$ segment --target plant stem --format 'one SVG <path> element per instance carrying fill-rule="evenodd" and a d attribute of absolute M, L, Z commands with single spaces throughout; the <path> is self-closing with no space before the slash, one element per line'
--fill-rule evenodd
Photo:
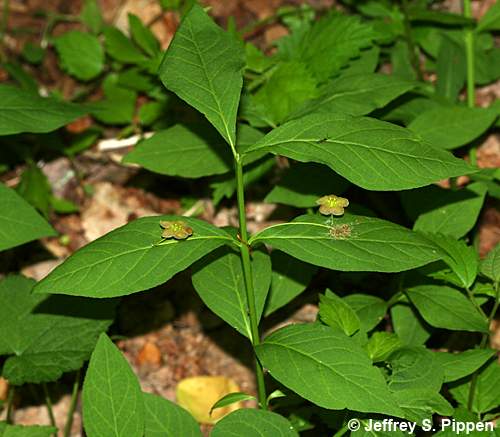
<path fill-rule="evenodd" d="M 45 401 L 50 421 L 51 426 L 56 427 L 56 423 L 53 411 L 52 403 L 46 382 L 42 384 L 44 395 Z"/>
<path fill-rule="evenodd" d="M 9 424 L 13 424 L 13 416 L 14 404 L 15 386 L 13 385 L 9 385 L 9 388 L 7 400 L 7 405 L 6 422 Z"/>
<path fill-rule="evenodd" d="M 71 400 L 66 422 L 64 430 L 64 437 L 70 437 L 73 420 L 78 398 L 79 389 L 81 373 L 81 370 L 78 370 L 76 374 L 75 379 L 73 386 Z"/>
<path fill-rule="evenodd" d="M 404 17 L 404 24 L 405 38 L 408 48 L 410 59 L 410 61 L 415 72 L 418 80 L 423 81 L 423 77 L 422 72 L 420 68 L 419 60 L 415 44 L 413 38 L 410 20 L 409 15 L 409 9 L 408 0 L 401 0 L 402 10 Z"/>
<path fill-rule="evenodd" d="M 475 74 L 474 41 L 474 31 L 469 25 L 465 30 L 465 39 L 466 61 L 467 83 L 467 101 L 468 107 L 475 107 Z M 472 18 L 471 0 L 463 0 L 463 15 L 467 18 Z"/>
<path fill-rule="evenodd" d="M 248 233 L 247 229 L 245 205 L 242 161 L 239 155 L 235 155 L 234 161 L 236 178 L 238 211 L 239 217 L 240 238 L 241 242 L 240 247 L 240 252 L 243 270 L 248 309 L 251 331 L 251 342 L 254 347 L 260 344 L 260 340 L 253 282 L 251 260 L 248 242 Z M 263 370 L 256 356 L 255 359 L 255 364 L 259 403 L 261 408 L 266 408 L 266 394 L 264 376 Z"/>

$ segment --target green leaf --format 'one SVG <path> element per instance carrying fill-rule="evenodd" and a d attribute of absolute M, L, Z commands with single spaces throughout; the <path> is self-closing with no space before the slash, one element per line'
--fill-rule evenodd
<path fill-rule="evenodd" d="M 320 295 L 319 312 L 319 317 L 323 323 L 331 327 L 343 331 L 346 335 L 351 336 L 360 329 L 360 321 L 355 311 L 342 299 L 329 290 L 328 289 L 324 295 Z"/>
<path fill-rule="evenodd" d="M 4 363 L 3 374 L 12 384 L 20 385 L 28 382 L 35 383 L 54 381 L 65 372 L 79 369 L 90 356 L 99 335 L 113 322 L 115 301 L 100 301 L 62 296 L 39 296 L 31 294 L 35 281 L 21 276 L 9 276 L 0 283 L 0 331 L 10 333 L 0 339 L 0 354 L 9 356 Z"/>
<path fill-rule="evenodd" d="M 417 285 L 406 290 L 407 295 L 425 320 L 432 326 L 452 330 L 458 330 L 487 333 L 489 332 L 487 320 L 481 315 L 471 301 L 459 291 L 453 288 L 447 286 L 429 285 Z"/>
<path fill-rule="evenodd" d="M 105 39 L 105 44 L 106 52 L 114 59 L 119 62 L 126 64 L 140 64 L 148 60 L 143 53 L 135 46 L 131 40 L 116 27 L 106 26 L 103 31 Z"/>
<path fill-rule="evenodd" d="M 147 393 L 143 393 L 143 398 L 145 410 L 145 428 L 144 437 L 202 437 L 199 425 L 189 413 L 181 407 L 170 401 L 161 397 Z"/>
<path fill-rule="evenodd" d="M 211 407 L 210 414 L 211 414 L 213 410 L 227 406 L 231 404 L 248 400 L 257 400 L 254 396 L 241 392 L 233 392 L 235 393 L 230 393 L 226 395 L 220 399 Z"/>
<path fill-rule="evenodd" d="M 298 433 L 293 429 L 290 422 L 282 416 L 269 411 L 245 408 L 237 410 L 226 416 L 219 421 L 210 433 L 210 437 L 232 437 L 236 436 L 253 437 L 298 437 Z"/>
<path fill-rule="evenodd" d="M 432 417 L 434 413 L 447 417 L 452 415 L 455 409 L 449 404 L 447 400 L 436 391 L 430 390 L 426 388 L 412 388 L 397 391 L 393 394 L 397 401 L 399 406 L 405 413 L 405 418 L 421 425 L 424 420 L 428 420 L 428 423 L 432 423 Z"/>
<path fill-rule="evenodd" d="M 425 140 L 437 148 L 452 149 L 468 144 L 486 131 L 491 125 L 497 117 L 496 112 L 488 109 L 480 108 L 472 108 L 457 106 L 451 106 L 432 109 L 423 113 L 415 119 L 409 124 L 408 128 L 420 135 Z"/>
<path fill-rule="evenodd" d="M 418 6 L 410 8 L 409 13 L 409 19 L 412 21 L 420 21 L 436 23 L 446 25 L 454 25 L 458 26 L 474 24 L 474 20 L 465 16 L 447 12 L 432 10 L 427 9 Z"/>
<path fill-rule="evenodd" d="M 456 191 L 444 189 L 436 186 L 425 187 L 417 190 L 406 191 L 400 194 L 404 207 L 411 219 L 415 220 L 414 230 L 426 232 L 440 233 L 456 238 L 461 238 L 473 228 L 478 218 L 483 205 L 487 189 L 486 185 L 482 183 L 473 183 L 464 188 Z"/>
<path fill-rule="evenodd" d="M 378 108 L 382 108 L 397 97 L 414 88 L 416 83 L 398 78 L 390 75 L 372 73 L 343 76 L 333 80 L 322 89 L 322 93 L 320 97 L 310 102 L 308 102 L 295 114 L 293 114 L 293 118 L 315 112 L 335 112 L 357 116 L 364 115 L 369 113 Z"/>
<path fill-rule="evenodd" d="M 304 263 L 278 250 L 273 250 L 271 254 L 271 261 L 273 270 L 272 275 L 271 285 L 265 308 L 264 315 L 267 316 L 287 304 L 293 299 L 305 290 L 314 274 L 316 273 L 317 267 L 310 264 Z"/>
<path fill-rule="evenodd" d="M 314 215 L 305 215 L 298 217 L 291 222 L 272 226 L 261 231 L 250 238 L 250 244 L 254 245 L 258 242 L 269 244 L 303 261 L 334 270 L 396 272 L 411 269 L 439 259 L 441 255 L 436 247 L 418 234 L 389 222 L 374 218 L 346 214 L 340 218 L 335 218 L 332 224 L 327 224 L 329 219 Z"/>
<path fill-rule="evenodd" d="M 412 306 L 405 303 L 398 303 L 391 308 L 391 315 L 394 331 L 403 342 L 405 344 L 411 346 L 417 346 L 425 343 L 431 335 L 429 326 L 414 309 Z"/>
<path fill-rule="evenodd" d="M 464 46 L 459 44 L 451 38 L 445 36 L 441 40 L 437 61 L 436 71 L 438 79 L 436 86 L 436 95 L 443 97 L 451 103 L 455 103 L 460 92 L 464 85 L 466 77 L 466 64 Z"/>
<path fill-rule="evenodd" d="M 272 333 L 255 349 L 261 363 L 275 379 L 304 398 L 323 408 L 334 409 L 349 409 L 364 412 L 380 413 L 401 417 L 402 413 L 391 395 L 379 370 L 372 365 L 371 361 L 355 340 L 347 336 L 339 330 L 317 324 L 288 325 Z"/>
<path fill-rule="evenodd" d="M 246 296 L 243 270 L 239 252 L 229 247 L 221 247 L 201 260 L 193 266 L 193 285 L 203 301 L 210 309 L 240 333 L 248 338 L 252 338 L 249 315 L 248 304 Z M 254 251 L 252 255 L 252 267 L 257 318 L 260 319 L 265 303 L 271 280 L 271 260 L 265 251 Z"/>
<path fill-rule="evenodd" d="M 102 333 L 92 355 L 86 375 L 83 387 L 83 418 L 86 434 L 90 437 L 114 436 L 119 437 L 143 437 L 145 426 L 145 411 L 143 397 L 139 383 L 128 363 L 119 350 L 106 335 Z"/>
<path fill-rule="evenodd" d="M 500 30 L 500 3 L 497 1 L 490 7 L 484 16 L 480 20 L 476 29 L 476 32 L 483 32 L 493 30 Z"/>
<path fill-rule="evenodd" d="M 184 270 L 197 260 L 224 244 L 232 243 L 233 239 L 228 233 L 205 222 L 197 219 L 176 216 L 158 216 L 141 218 L 117 229 L 94 241 L 76 252 L 34 287 L 36 293 L 54 293 L 93 297 L 112 297 L 125 295 L 152 288 L 165 282 L 175 274 Z M 161 244 L 157 244 L 161 237 L 160 220 L 170 221 L 181 220 L 193 229 L 193 235 L 185 240 L 167 240 Z"/>
<path fill-rule="evenodd" d="M 387 311 L 387 303 L 380 298 L 374 296 L 363 294 L 351 294 L 343 298 L 343 299 L 349 306 L 355 310 L 361 322 L 361 329 L 366 332 L 368 332 L 377 326 L 381 322 Z"/>
<path fill-rule="evenodd" d="M 55 427 L 47 426 L 31 426 L 11 425 L 4 422 L 0 422 L 0 435 L 3 437 L 52 437 L 57 430 Z"/>
<path fill-rule="evenodd" d="M 100 33 L 103 24 L 103 20 L 99 6 L 96 0 L 85 0 L 82 10 L 81 9 L 80 17 L 83 23 L 95 34 Z"/>
<path fill-rule="evenodd" d="M 500 406 L 500 392 L 498 388 L 500 385 L 500 365 L 497 360 L 491 360 L 491 362 L 483 367 L 478 374 L 477 380 L 474 389 L 474 398 L 472 406 L 472 411 L 476 413 L 484 413 Z M 468 401 L 471 384 L 470 377 L 464 380 L 458 381 L 450 388 L 451 395 L 462 405 L 467 405 Z"/>
<path fill-rule="evenodd" d="M 22 172 L 21 179 L 16 189 L 19 194 L 46 217 L 48 217 L 50 205 L 50 200 L 52 196 L 52 189 L 46 176 L 38 166 L 31 162 L 30 165 Z"/>
<path fill-rule="evenodd" d="M 361 187 L 372 190 L 399 190 L 423 186 L 444 178 L 470 173 L 471 169 L 463 160 L 456 159 L 449 153 L 429 146 L 409 130 L 398 126 L 367 117 L 353 117 L 336 114 L 313 114 L 289 122 L 273 130 L 260 141 L 244 151 L 265 150 L 275 154 L 280 154 L 302 162 L 317 162 L 327 165 L 342 176 Z"/>
<path fill-rule="evenodd" d="M 56 100 L 52 98 L 44 98 L 30 92 L 24 91 L 8 85 L 0 84 L 0 100 L 2 104 L 0 108 L 0 135 L 11 135 L 25 132 L 38 133 L 46 133 L 57 129 L 88 113 L 85 109 L 78 105 Z"/>
<path fill-rule="evenodd" d="M 54 44 L 59 56 L 62 68 L 68 73 L 80 80 L 87 81 L 95 78 L 103 71 L 104 65 L 104 51 L 97 37 L 85 32 L 77 31 L 71 31 L 65 33 L 54 40 Z"/>
<path fill-rule="evenodd" d="M 496 283 L 500 282 L 500 244 L 497 244 L 488 254 L 486 258 L 481 262 L 480 267 L 481 273 Z"/>
<path fill-rule="evenodd" d="M 391 353 L 400 348 L 402 345 L 401 341 L 396 334 L 387 332 L 375 332 L 371 337 L 366 345 L 367 352 L 370 358 L 374 362 L 378 362 L 385 361 Z"/>
<path fill-rule="evenodd" d="M 8 249 L 42 237 L 58 235 L 55 231 L 36 211 L 33 207 L 29 204 L 13 190 L 0 183 L 0 251 Z"/>
<path fill-rule="evenodd" d="M 204 11 L 202 7 L 195 4 L 190 11 L 186 14 L 167 51 L 159 71 L 160 78 L 166 87 L 199 111 L 204 114 L 230 145 L 235 146 L 235 139 L 236 118 L 242 85 L 242 70 L 244 66 L 244 51 L 242 45 L 229 34 L 225 32 L 212 21 Z"/>
<path fill-rule="evenodd" d="M 143 24 L 139 18 L 136 15 L 129 13 L 128 18 L 131 37 L 136 44 L 147 54 L 152 57 L 157 56 L 160 52 L 160 46 L 159 42 L 151 30 Z"/>
<path fill-rule="evenodd" d="M 340 195 L 345 192 L 349 185 L 348 181 L 338 175 L 329 168 L 323 165 L 311 163 L 296 163 L 286 170 L 281 179 L 278 183 L 265 198 L 265 202 L 270 203 L 280 203 L 297 207 L 302 208 L 312 207 L 316 206 L 316 201 L 326 193 L 333 193 Z"/>
<path fill-rule="evenodd" d="M 444 370 L 444 382 L 449 382 L 457 380 L 473 373 L 487 362 L 491 358 L 495 355 L 495 351 L 490 349 L 472 349 L 464 352 L 457 353 L 435 352 L 435 356 L 442 366 Z"/>

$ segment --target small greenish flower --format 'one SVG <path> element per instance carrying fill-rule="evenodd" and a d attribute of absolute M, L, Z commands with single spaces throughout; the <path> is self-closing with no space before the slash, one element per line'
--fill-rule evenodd
<path fill-rule="evenodd" d="M 332 194 L 328 195 L 322 197 L 315 202 L 320 206 L 319 210 L 321 214 L 326 215 L 332 215 L 339 216 L 344 214 L 344 210 L 349 204 L 348 199 L 344 198 Z"/>
<path fill-rule="evenodd" d="M 186 239 L 193 234 L 193 229 L 186 224 L 185 222 L 181 221 L 160 221 L 160 226 L 163 228 L 162 237 L 166 239 L 173 238 L 177 240 L 181 240 Z"/>

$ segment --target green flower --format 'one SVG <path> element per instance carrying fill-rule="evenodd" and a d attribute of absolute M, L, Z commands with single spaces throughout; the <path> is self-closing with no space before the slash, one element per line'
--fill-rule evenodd
<path fill-rule="evenodd" d="M 337 196 L 332 194 L 333 195 L 327 195 L 322 197 L 315 202 L 320 206 L 319 210 L 321 214 L 326 215 L 334 215 L 339 216 L 344 214 L 344 210 L 349 204 L 348 199 Z"/>
<path fill-rule="evenodd" d="M 185 222 L 181 221 L 160 221 L 160 225 L 163 229 L 162 238 L 168 239 L 169 238 L 173 238 L 179 240 L 186 239 L 193 234 L 192 228 L 188 226 Z"/>

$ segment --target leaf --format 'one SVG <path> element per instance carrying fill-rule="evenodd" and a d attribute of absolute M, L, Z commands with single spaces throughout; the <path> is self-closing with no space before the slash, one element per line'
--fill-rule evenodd
<path fill-rule="evenodd" d="M 310 264 L 304 263 L 278 250 L 273 250 L 271 254 L 271 261 L 273 270 L 271 284 L 264 312 L 264 315 L 267 316 L 288 303 L 306 289 L 311 279 L 317 271 L 317 267 Z"/>
<path fill-rule="evenodd" d="M 119 437 L 143 437 L 145 424 L 145 416 L 143 396 L 139 383 L 128 363 L 119 350 L 106 335 L 102 333 L 92 355 L 86 375 L 83 387 L 83 418 L 86 434 L 90 437 L 114 436 Z"/>
<path fill-rule="evenodd" d="M 334 409 L 349 409 L 359 411 L 401 416 L 402 412 L 394 401 L 389 392 L 382 375 L 377 368 L 373 367 L 371 361 L 355 340 L 347 336 L 339 330 L 317 324 L 289 325 L 270 334 L 260 345 L 256 346 L 256 352 L 261 363 L 275 379 L 304 398 L 323 408 Z"/>
<path fill-rule="evenodd" d="M 368 332 L 377 326 L 381 322 L 387 311 L 387 303 L 380 298 L 374 296 L 363 294 L 351 294 L 342 298 L 349 306 L 355 310 L 361 322 L 361 329 L 366 332 Z"/>
<path fill-rule="evenodd" d="M 417 346 L 425 343 L 431 335 L 429 326 L 414 309 L 412 306 L 405 303 L 398 303 L 391 308 L 391 315 L 394 331 L 403 342 L 405 344 L 411 346 Z"/>
<path fill-rule="evenodd" d="M 239 101 L 242 85 L 242 70 L 244 66 L 244 51 L 242 45 L 229 34 L 225 32 L 210 19 L 201 6 L 195 4 L 185 16 L 173 39 L 166 53 L 159 71 L 160 78 L 166 87 L 199 111 L 203 113 L 230 145 L 234 146 L 236 140 L 235 127 Z"/>
<path fill-rule="evenodd" d="M 322 93 L 320 97 L 305 104 L 291 117 L 295 118 L 316 112 L 335 112 L 357 116 L 368 114 L 374 110 L 383 107 L 400 95 L 414 88 L 416 83 L 385 74 L 369 73 L 364 74 L 355 74 L 334 79 L 322 89 Z"/>
<path fill-rule="evenodd" d="M 0 435 L 3 437 L 52 437 L 57 430 L 55 427 L 47 426 L 31 426 L 11 425 L 4 422 L 0 422 Z"/>
<path fill-rule="evenodd" d="M 35 286 L 35 293 L 52 293 L 94 297 L 113 297 L 125 295 L 152 288 L 165 282 L 175 274 L 182 271 L 199 259 L 222 245 L 233 241 L 231 236 L 223 230 L 197 219 L 175 216 L 158 216 L 141 218 L 117 229 L 92 242 L 76 252 Z M 161 244 L 156 244 L 160 240 L 161 230 L 159 221 L 183 220 L 193 231 L 193 235 L 185 240 L 167 240 Z"/>
<path fill-rule="evenodd" d="M 161 397 L 147 393 L 143 393 L 143 398 L 145 410 L 145 430 L 144 437 L 178 437 L 182 435 L 184 437 L 201 437 L 199 425 L 189 413 L 181 407 L 170 401 Z"/>
<path fill-rule="evenodd" d="M 475 32 L 483 32 L 491 30 L 500 30 L 500 2 L 495 2 L 488 10 L 484 16 L 480 19 Z"/>
<path fill-rule="evenodd" d="M 472 405 L 472 412 L 482 414 L 500 406 L 500 392 L 498 388 L 500 385 L 500 365 L 497 360 L 491 360 L 487 365 L 483 366 L 478 374 L 477 380 L 474 389 L 474 399 Z M 460 405 L 468 405 L 469 394 L 471 385 L 470 377 L 464 380 L 458 381 L 450 388 L 450 392 Z"/>
<path fill-rule="evenodd" d="M 36 212 L 34 208 L 23 199 L 13 190 L 0 183 L 0 251 L 8 249 L 42 237 L 57 235 L 54 229 Z"/>
<path fill-rule="evenodd" d="M 319 312 L 319 317 L 323 323 L 331 327 L 343 331 L 346 335 L 351 336 L 360 329 L 360 321 L 354 310 L 342 299 L 329 290 L 328 289 L 324 295 L 320 295 Z"/>
<path fill-rule="evenodd" d="M 80 15 L 82 22 L 95 34 L 100 33 L 103 24 L 103 20 L 99 6 L 96 0 L 85 0 Z"/>
<path fill-rule="evenodd" d="M 289 421 L 282 416 L 269 411 L 253 409 L 240 409 L 230 414 L 218 422 L 210 434 L 211 437 L 231 437 L 235 436 L 256 437 L 298 437 L 298 433 L 293 429 Z"/>
<path fill-rule="evenodd" d="M 55 39 L 54 44 L 59 56 L 62 68 L 68 73 L 80 80 L 87 81 L 95 78 L 103 71 L 104 65 L 104 51 L 97 37 L 87 33 L 75 30 L 67 32 Z"/>
<path fill-rule="evenodd" d="M 335 270 L 350 271 L 367 271 L 396 272 L 411 269 L 439 259 L 441 255 L 434 245 L 415 233 L 392 223 L 375 218 L 358 216 L 347 214 L 340 218 L 335 218 L 332 225 L 326 224 L 324 217 L 313 215 L 305 215 L 298 217 L 291 222 L 272 226 L 257 233 L 250 238 L 250 244 L 254 245 L 258 242 L 269 244 L 305 262 Z"/>
<path fill-rule="evenodd" d="M 435 186 L 426 187 L 416 190 L 407 191 L 400 193 L 403 205 L 410 218 L 415 220 L 414 230 L 426 232 L 440 233 L 456 238 L 461 238 L 473 228 L 477 220 L 484 202 L 486 193 L 486 186 L 482 183 L 473 183 L 457 191 L 448 190 Z"/>
<path fill-rule="evenodd" d="M 490 251 L 485 259 L 481 262 L 480 267 L 481 273 L 496 283 L 500 282 L 500 244 L 496 243 L 498 244 Z"/>
<path fill-rule="evenodd" d="M 399 406 L 405 413 L 405 418 L 421 425 L 424 420 L 428 421 L 428 423 L 432 423 L 432 417 L 434 413 L 447 417 L 453 415 L 454 409 L 450 403 L 436 391 L 430 390 L 426 388 L 413 388 L 394 392 L 394 396 L 397 400 Z"/>
<path fill-rule="evenodd" d="M 217 401 L 212 407 L 210 413 L 214 410 L 220 408 L 239 402 L 242 402 L 248 400 L 257 400 L 254 396 L 241 392 L 237 392 L 233 393 L 229 393 Z"/>
<path fill-rule="evenodd" d="M 387 332 L 375 332 L 371 337 L 368 342 L 366 346 L 367 352 L 370 358 L 374 363 L 377 362 L 385 361 L 391 353 L 398 349 L 402 346 L 401 340 L 397 336 L 396 334 Z"/>
<path fill-rule="evenodd" d="M 495 355 L 495 351 L 490 349 L 472 349 L 464 352 L 457 353 L 435 352 L 435 356 L 442 366 L 444 370 L 444 382 L 449 382 L 457 380 L 473 373 L 487 362 L 491 358 Z"/>
<path fill-rule="evenodd" d="M 117 28 L 112 26 L 106 26 L 103 31 L 105 39 L 105 44 L 106 52 L 116 61 L 126 64 L 140 64 L 148 60 L 143 53 L 136 47 L 130 39 Z"/>
<path fill-rule="evenodd" d="M 129 26 L 131 34 L 132 39 L 145 53 L 152 57 L 157 56 L 160 52 L 160 45 L 154 34 L 152 32 L 148 27 L 146 27 L 136 15 L 129 13 L 128 16 Z"/>
<path fill-rule="evenodd" d="M 16 189 L 19 194 L 46 217 L 48 217 L 50 205 L 50 200 L 52 196 L 52 189 L 46 175 L 43 172 L 36 164 L 30 163 L 23 172 L 19 183 Z"/>
<path fill-rule="evenodd" d="M 273 130 L 262 139 L 244 151 L 266 150 L 274 154 L 280 154 L 302 162 L 317 162 L 327 165 L 342 176 L 363 188 L 374 190 L 399 190 L 423 186 L 444 178 L 460 175 L 470 172 L 471 168 L 462 160 L 457 159 L 447 152 L 431 147 L 407 129 L 374 119 L 363 117 L 353 117 L 336 114 L 313 114 L 289 122 Z"/>
<path fill-rule="evenodd" d="M 470 18 L 466 17 L 462 15 L 452 13 L 422 8 L 417 6 L 410 8 L 409 15 L 409 19 L 412 21 L 421 21 L 441 24 L 446 25 L 454 25 L 458 26 L 474 24 L 474 20 Z"/>
<path fill-rule="evenodd" d="M 115 301 L 100 301 L 61 296 L 39 296 L 31 294 L 35 281 L 19 276 L 9 276 L 0 282 L 0 331 L 10 333 L 0 339 L 0 354 L 9 356 L 4 363 L 3 374 L 12 384 L 19 385 L 29 382 L 33 383 L 48 382 L 58 379 L 62 373 L 79 369 L 90 356 L 99 335 L 109 327 L 113 321 Z"/>
<path fill-rule="evenodd" d="M 455 103 L 460 92 L 464 85 L 466 77 L 466 63 L 464 46 L 445 36 L 441 40 L 437 61 L 436 71 L 438 79 L 436 86 L 436 95 L 443 97 L 451 103 Z"/>
<path fill-rule="evenodd" d="M 194 265 L 192 279 L 194 287 L 203 301 L 211 310 L 244 336 L 252 339 L 243 270 L 239 252 L 229 247 L 221 247 L 204 258 Z M 265 251 L 254 251 L 252 255 L 252 267 L 257 319 L 260 319 L 265 303 L 271 280 L 271 260 Z"/>
<path fill-rule="evenodd" d="M 0 135 L 11 135 L 25 132 L 36 133 L 46 133 L 57 129 L 65 125 L 86 114 L 87 111 L 80 106 L 74 104 L 56 100 L 52 98 L 44 98 L 32 93 L 7 85 L 0 84 L 0 100 L 2 104 L 0 108 Z"/>
<path fill-rule="evenodd" d="M 420 115 L 409 124 L 408 128 L 420 135 L 426 141 L 438 148 L 449 149 L 453 149 L 467 144 L 474 140 L 486 131 L 491 125 L 497 117 L 496 112 L 488 109 L 480 108 L 471 108 L 459 106 L 452 106 L 433 109 L 428 110 Z"/>
<path fill-rule="evenodd" d="M 488 325 L 486 320 L 477 310 L 470 300 L 457 290 L 448 286 L 426 285 L 419 285 L 407 289 L 406 293 L 421 315 L 431 326 L 452 330 L 466 331 L 488 333 Z"/>
<path fill-rule="evenodd" d="M 266 197 L 264 202 L 271 203 L 280 203 L 301 208 L 315 207 L 318 199 L 326 193 L 335 193 L 339 195 L 343 194 L 349 186 L 349 182 L 335 173 L 329 168 L 323 165 L 311 163 L 296 163 L 286 170 L 281 179 L 278 183 Z"/>

